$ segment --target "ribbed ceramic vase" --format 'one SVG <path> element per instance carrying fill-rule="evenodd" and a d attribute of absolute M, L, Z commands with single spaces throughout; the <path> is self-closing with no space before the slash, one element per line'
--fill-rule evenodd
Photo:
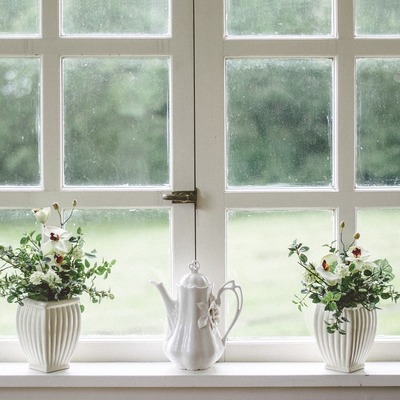
<path fill-rule="evenodd" d="M 17 332 L 20 344 L 32 369 L 44 372 L 51 372 L 69 368 L 69 363 L 77 344 L 80 335 L 81 319 L 81 315 L 78 298 L 68 300 L 45 302 L 26 299 L 23 301 L 24 305 L 18 306 L 16 320 Z"/>
<path fill-rule="evenodd" d="M 317 303 L 314 318 L 314 330 L 317 343 L 327 369 L 343 372 L 353 372 L 364 368 L 367 357 L 374 342 L 376 332 L 377 320 L 376 310 L 369 311 L 362 307 L 351 308 L 345 309 L 343 315 L 348 321 L 344 327 L 346 334 L 342 335 L 337 332 L 333 333 L 328 333 L 326 329 L 326 323 L 331 317 L 332 313 L 324 310 L 324 305 Z"/>

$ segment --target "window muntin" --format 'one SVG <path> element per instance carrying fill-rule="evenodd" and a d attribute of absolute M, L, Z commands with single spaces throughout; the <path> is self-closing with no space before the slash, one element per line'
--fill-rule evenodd
<path fill-rule="evenodd" d="M 64 80 L 64 160 L 65 186 L 168 186 L 170 181 L 170 168 L 169 153 L 170 145 L 169 66 L 169 59 L 165 57 L 106 57 L 102 58 L 91 57 L 65 58 L 63 62 Z"/>
<path fill-rule="evenodd" d="M 169 0 L 132 0 L 134 1 L 115 0 L 106 2 L 97 0 L 62 0 L 62 25 L 63 35 L 96 36 L 100 35 L 113 36 L 129 35 L 130 36 L 167 36 L 170 32 L 169 10 L 170 8 Z"/>
<path fill-rule="evenodd" d="M 1 12 L 0 17 L 0 37 L 37 36 L 40 34 L 40 12 L 41 0 L 20 0 L 16 1 L 4 0 L 0 0 L 0 8 Z"/>
<path fill-rule="evenodd" d="M 0 186 L 39 186 L 41 181 L 41 169 L 39 157 L 40 151 L 40 120 L 41 116 L 40 105 L 40 76 L 41 60 L 37 57 L 2 57 L 0 61 L 0 143 Z"/>
<path fill-rule="evenodd" d="M 400 187 L 400 139 L 398 130 L 400 119 L 399 113 L 400 95 L 400 58 L 358 58 L 357 63 L 356 85 L 357 89 L 357 186 L 362 187 L 389 186 Z"/>
<path fill-rule="evenodd" d="M 227 184 L 228 188 L 243 187 L 294 187 L 305 186 L 332 187 L 333 183 L 332 109 L 333 99 L 333 59 L 315 58 L 287 58 L 283 59 L 269 58 L 236 58 L 226 60 L 227 144 Z"/>
<path fill-rule="evenodd" d="M 400 3 L 396 0 L 387 0 L 383 1 L 369 0 L 355 0 L 355 32 L 357 36 L 400 36 Z"/>
<path fill-rule="evenodd" d="M 225 17 L 226 23 L 226 34 L 233 37 L 238 36 L 283 36 L 287 35 L 296 36 L 328 36 L 332 35 L 333 29 L 333 2 L 329 0 L 307 0 L 303 1 L 293 0 L 284 1 L 278 0 L 226 0 L 225 5 L 226 13 Z"/>

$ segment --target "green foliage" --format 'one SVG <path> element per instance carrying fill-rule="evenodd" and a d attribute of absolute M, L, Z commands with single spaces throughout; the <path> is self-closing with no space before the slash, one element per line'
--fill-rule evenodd
<path fill-rule="evenodd" d="M 330 17 L 332 13 L 330 1 L 322 0 L 284 0 L 227 0 L 227 6 L 229 17 L 227 23 L 228 34 L 237 35 L 326 35 L 330 34 L 332 29 Z"/>
<path fill-rule="evenodd" d="M 87 293 L 93 303 L 97 303 L 103 298 L 107 297 L 113 299 L 113 295 L 110 291 L 98 290 L 95 286 L 95 280 L 97 276 L 107 277 L 115 263 L 115 260 L 91 264 L 86 257 L 94 257 L 94 252 L 81 254 L 83 239 L 81 234 L 70 238 L 72 245 L 71 249 L 63 258 L 62 263 L 56 265 L 51 257 L 44 255 L 41 249 L 41 235 L 32 232 L 23 236 L 18 248 L 0 246 L 0 259 L 3 263 L 0 269 L 1 276 L 0 283 L 0 295 L 7 298 L 7 302 L 16 302 L 21 303 L 24 298 L 45 301 L 57 301 L 72 298 Z M 49 271 L 54 273 L 54 279 L 42 279 L 36 285 L 31 277 L 35 274 L 42 273 L 46 276 Z"/>
<path fill-rule="evenodd" d="M 64 105 L 65 119 L 65 165 L 66 183 L 73 185 L 163 185 L 169 183 L 168 141 L 169 137 L 168 114 L 169 102 L 168 59 L 163 57 L 159 58 L 91 58 L 69 58 L 64 61 L 65 83 Z"/>
<path fill-rule="evenodd" d="M 39 23 L 40 19 L 39 15 L 40 5 L 40 0 L 20 0 L 16 1 L 4 0 L 0 0 L 0 7 L 1 11 L 0 16 L 0 33 L 21 34 L 39 34 Z"/>
<path fill-rule="evenodd" d="M 382 300 L 390 299 L 396 302 L 400 297 L 400 293 L 396 291 L 390 283 L 394 277 L 391 265 L 386 259 L 376 260 L 372 263 L 367 261 L 368 253 L 360 247 L 354 246 L 355 240 L 347 248 L 342 241 L 342 230 L 345 224 L 341 224 L 341 250 L 334 247 L 334 243 L 329 244 L 329 254 L 323 257 L 319 265 L 309 262 L 306 253 L 310 248 L 294 240 L 289 249 L 289 256 L 296 254 L 298 258 L 298 263 L 304 270 L 301 293 L 302 297 L 296 295 L 294 302 L 300 311 L 307 305 L 307 298 L 314 303 L 321 303 L 325 306 L 325 310 L 332 312 L 332 319 L 326 321 L 328 333 L 333 333 L 337 331 L 341 334 L 346 334 L 343 326 L 347 321 L 343 316 L 344 308 L 352 308 L 360 306 L 370 311 L 378 308 L 378 303 Z M 359 238 L 359 233 L 354 236 Z"/>
<path fill-rule="evenodd" d="M 331 145 L 332 141 L 332 62 L 327 59 L 269 59 L 229 59 L 227 65 L 228 115 L 228 181 L 231 186 L 252 185 L 256 186 L 275 185 L 287 185 L 298 186 L 302 185 L 321 186 L 331 185 L 332 179 Z"/>
<path fill-rule="evenodd" d="M 95 285 L 96 278 L 100 276 L 106 279 L 117 261 L 89 261 L 96 259 L 95 250 L 88 253 L 83 250 L 84 241 L 81 228 L 77 228 L 77 235 L 70 235 L 64 228 L 49 227 L 44 225 L 50 214 L 50 207 L 42 210 L 38 209 L 34 210 L 36 217 L 43 225 L 43 235 L 33 231 L 22 236 L 18 247 L 6 246 L 0 246 L 0 296 L 5 297 L 9 303 L 15 302 L 20 303 L 26 298 L 42 301 L 58 301 L 80 296 L 85 293 L 89 296 L 93 303 L 98 303 L 104 298 L 115 298 L 110 290 L 106 291 L 97 289 Z M 76 204 L 75 202 L 68 218 L 64 221 L 62 212 L 57 202 L 53 205 L 59 214 L 61 226 L 71 217 Z"/>
<path fill-rule="evenodd" d="M 357 65 L 358 133 L 358 147 L 357 182 L 362 185 L 400 185 L 400 165 L 398 161 L 400 157 L 400 138 L 398 132 L 398 127 L 400 123 L 400 115 L 398 111 L 398 105 L 400 101 L 399 74 L 400 63 L 399 59 L 387 58 L 383 59 L 360 59 Z"/>
<path fill-rule="evenodd" d="M 40 70 L 40 63 L 38 58 L 1 58 L 0 63 L 0 180 L 0 185 L 36 185 L 40 182 L 39 167 L 39 145 L 38 122 L 40 118 L 39 80 Z"/>
<path fill-rule="evenodd" d="M 132 0 L 128 1 L 124 0 L 115 0 L 111 1 L 97 0 L 63 0 L 63 31 L 67 34 L 128 34 L 151 35 L 162 35 L 168 33 L 168 0 Z"/>
<path fill-rule="evenodd" d="M 169 183 L 169 75 L 167 62 L 153 57 L 78 57 L 65 59 L 64 94 L 65 161 L 66 183 L 73 185 L 164 185 Z M 307 58 L 302 65 L 298 59 L 270 59 L 262 64 L 259 59 L 247 58 L 235 72 L 227 64 L 228 114 L 228 179 L 230 185 L 274 185 L 278 184 L 326 186 L 332 183 L 332 70 L 319 64 L 331 62 L 329 58 Z M 369 185 L 399 185 L 399 114 L 398 110 L 399 92 L 398 60 L 393 58 L 369 59 L 359 59 L 357 70 L 358 136 L 357 183 Z M 0 185 L 38 185 L 40 178 L 39 152 L 40 90 L 40 67 L 38 58 L 5 58 L 0 59 Z M 238 34 L 259 34 L 263 32 L 302 35 L 330 32 L 331 1 L 298 0 L 283 2 L 279 0 L 227 0 L 229 31 Z M 126 33 L 131 31 L 152 33 L 164 30 L 168 6 L 166 0 L 126 2 L 64 0 L 66 33 L 115 32 Z M 382 33 L 398 31 L 397 1 L 364 0 L 356 2 L 357 23 L 363 31 Z M 36 1 L 20 0 L 14 2 L 4 1 L 0 22 L 1 32 L 22 32 L 27 25 L 32 32 L 38 18 Z"/>
<path fill-rule="evenodd" d="M 355 3 L 356 31 L 358 34 L 365 35 L 371 34 L 384 35 L 398 35 L 400 30 L 399 9 L 399 5 L 398 0 L 387 0 L 383 1 L 369 0 L 357 0 Z"/>

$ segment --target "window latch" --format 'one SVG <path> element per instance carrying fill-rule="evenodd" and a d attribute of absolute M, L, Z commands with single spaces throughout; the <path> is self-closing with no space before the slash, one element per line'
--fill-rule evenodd
<path fill-rule="evenodd" d="M 183 204 L 192 203 L 196 204 L 197 200 L 197 189 L 196 189 L 192 191 L 173 191 L 172 193 L 163 195 L 163 200 L 170 201 L 174 204 Z"/>

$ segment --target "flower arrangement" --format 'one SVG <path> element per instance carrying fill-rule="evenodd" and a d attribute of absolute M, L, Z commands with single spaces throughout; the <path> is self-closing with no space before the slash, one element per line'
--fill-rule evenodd
<path fill-rule="evenodd" d="M 95 261 L 97 251 L 85 252 L 83 248 L 84 243 L 82 229 L 78 228 L 75 235 L 71 235 L 63 226 L 70 220 L 77 205 L 75 200 L 68 217 L 64 220 L 64 213 L 58 203 L 53 203 L 53 208 L 58 214 L 60 222 L 60 227 L 46 226 L 47 221 L 51 213 L 51 207 L 32 210 L 38 222 L 42 223 L 42 233 L 37 233 L 33 231 L 22 236 L 19 247 L 6 246 L 0 245 L 0 295 L 7 298 L 8 303 L 16 302 L 22 305 L 25 298 L 42 301 L 56 301 L 69 299 L 87 293 L 93 303 L 98 303 L 103 298 L 115 298 L 110 291 L 99 290 L 93 285 L 97 275 L 107 278 L 116 260 L 99 262 Z M 85 307 L 81 305 L 81 312 Z"/>
<path fill-rule="evenodd" d="M 310 248 L 295 240 L 289 248 L 289 257 L 296 253 L 298 259 L 298 263 L 304 270 L 302 281 L 302 297 L 296 296 L 295 303 L 300 311 L 306 304 L 308 297 L 314 303 L 322 303 L 325 307 L 325 311 L 332 311 L 332 319 L 325 322 L 329 333 L 338 332 L 345 335 L 344 323 L 349 322 L 343 315 L 343 309 L 361 306 L 370 311 L 378 308 L 379 300 L 390 299 L 396 302 L 400 295 L 390 283 L 394 277 L 391 266 L 386 259 L 379 259 L 372 262 L 368 261 L 369 255 L 368 251 L 355 244 L 360 237 L 360 233 L 355 233 L 351 244 L 347 247 L 343 241 L 343 230 L 346 223 L 340 222 L 340 249 L 335 247 L 335 241 L 324 246 L 329 248 L 328 254 L 323 257 L 319 263 L 309 262 L 306 253 Z"/>

